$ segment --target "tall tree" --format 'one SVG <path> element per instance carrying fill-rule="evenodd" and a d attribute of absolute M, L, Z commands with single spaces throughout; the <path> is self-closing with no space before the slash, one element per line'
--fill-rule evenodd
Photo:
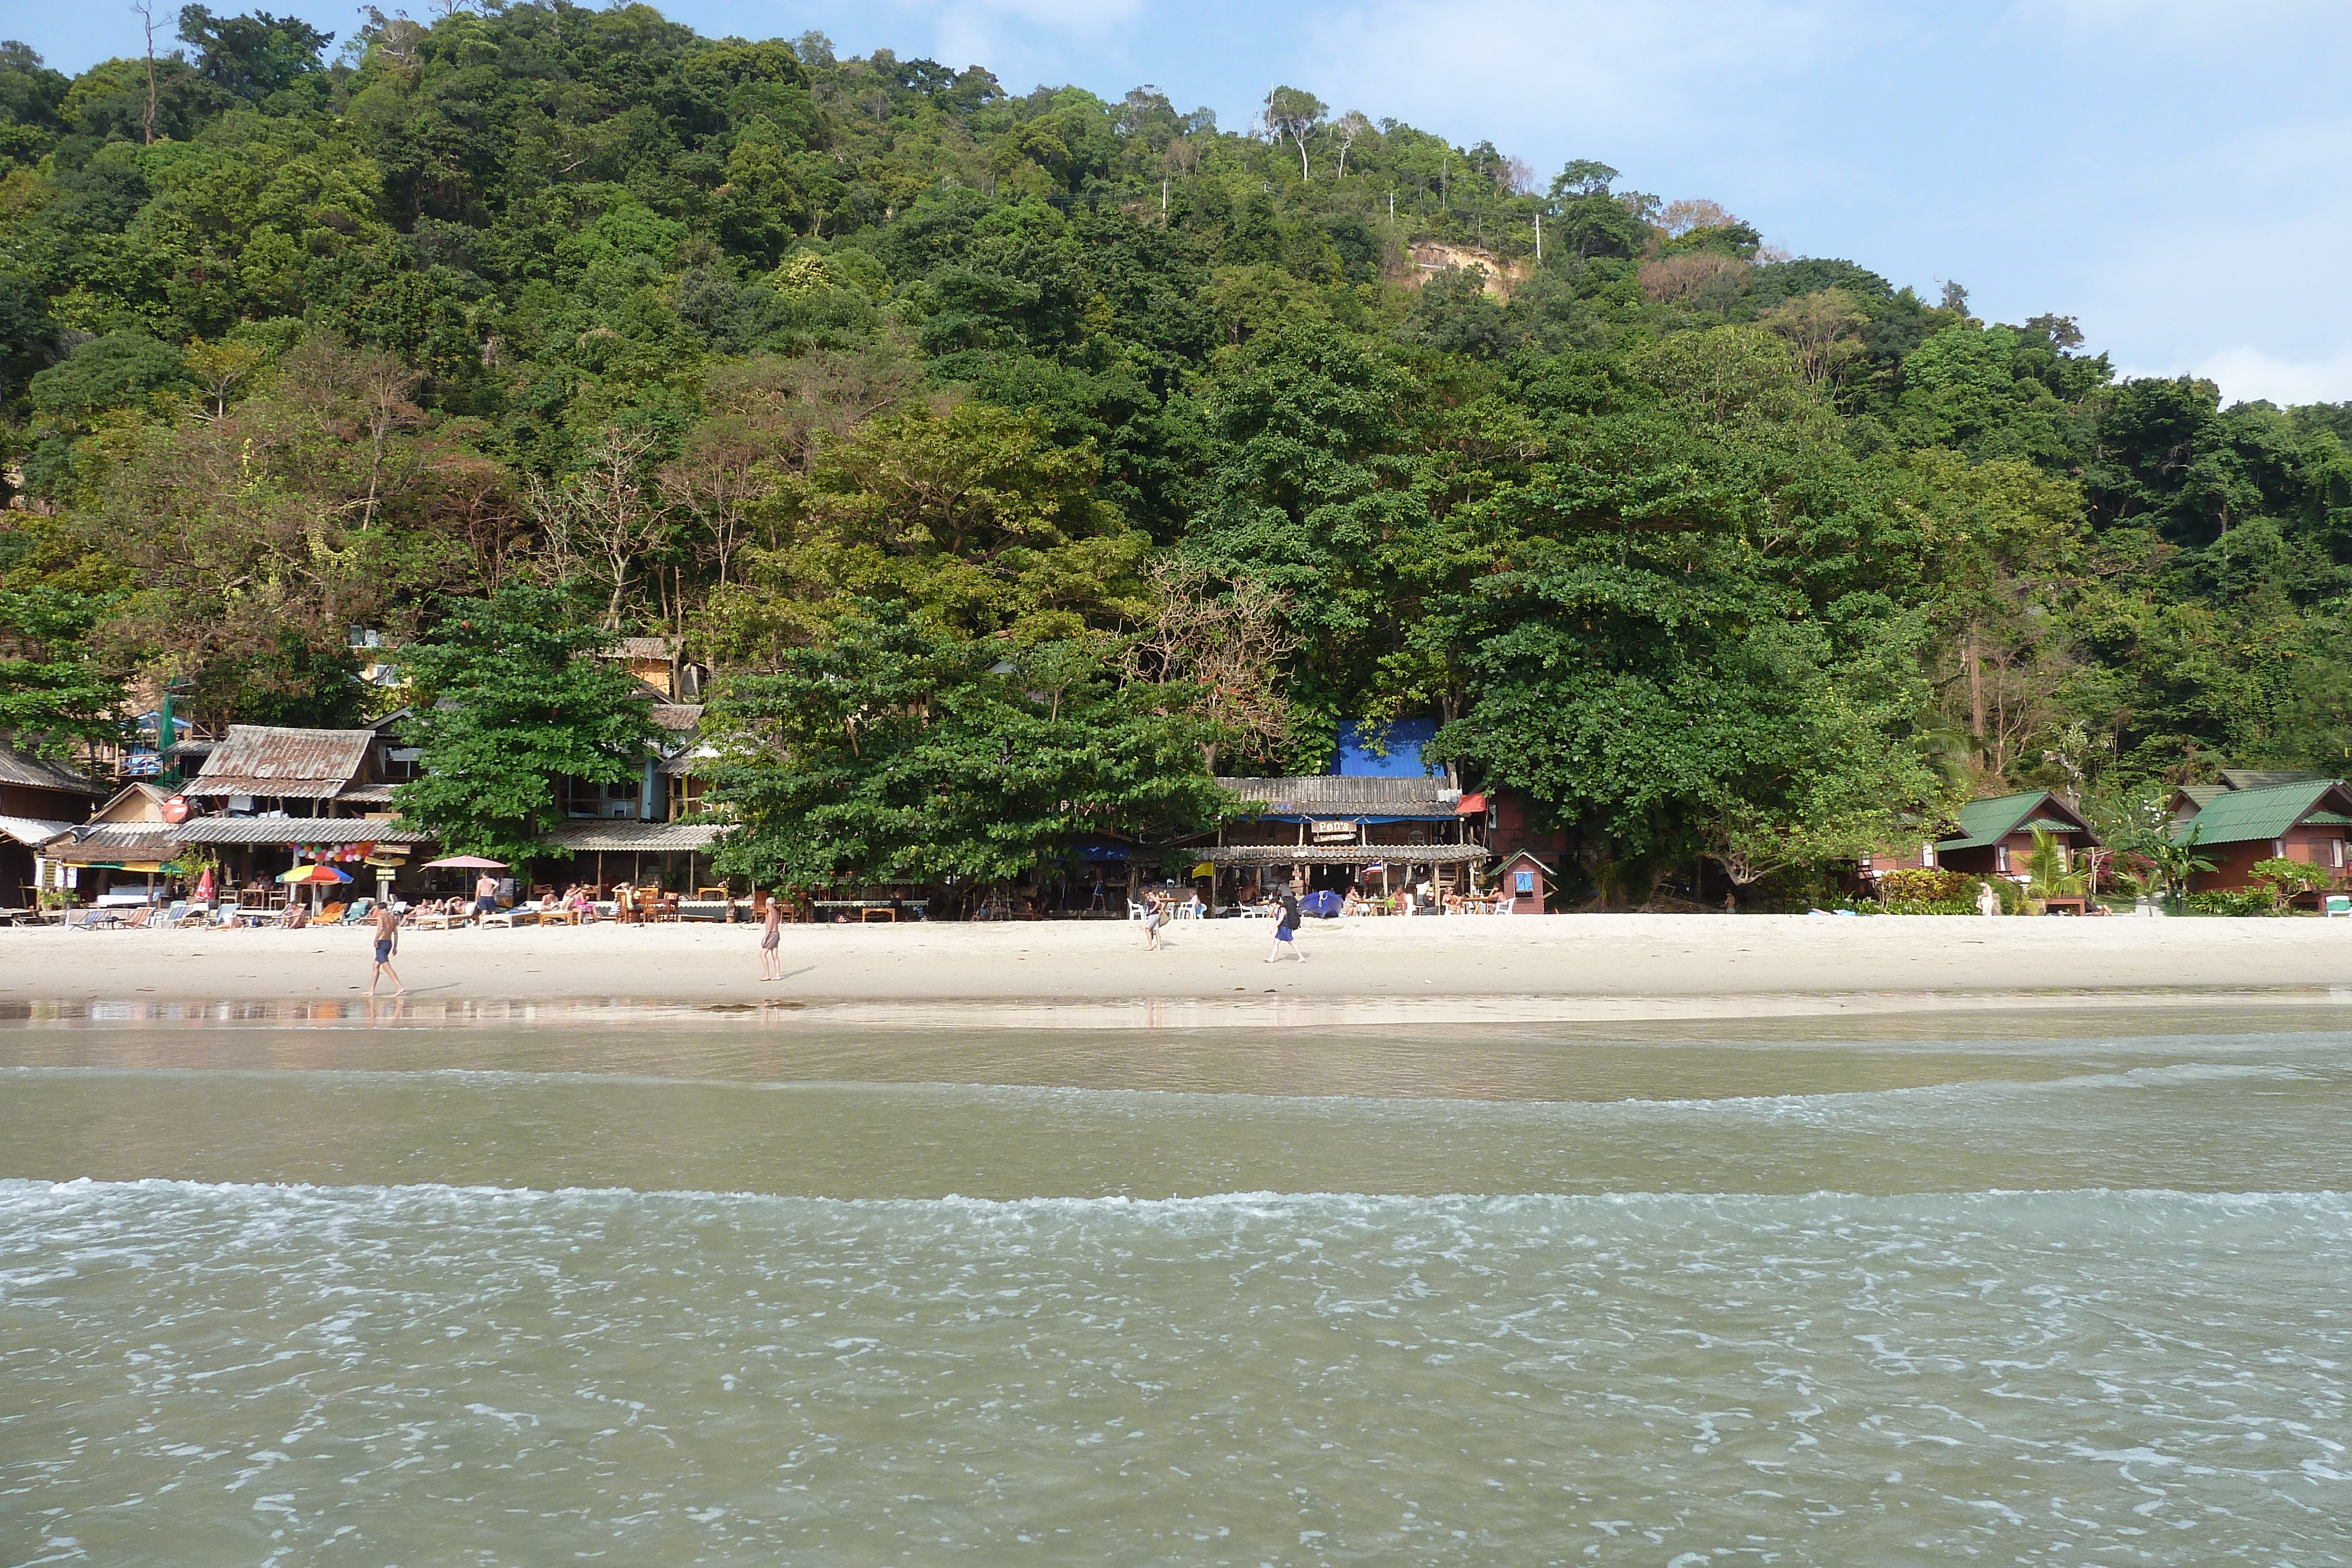
<path fill-rule="evenodd" d="M 650 716 L 650 698 L 624 665 L 596 655 L 607 634 L 572 617 L 563 594 L 542 586 L 513 583 L 488 599 L 449 601 L 437 628 L 396 653 L 413 704 L 402 737 L 421 749 L 420 776 L 394 791 L 404 818 L 438 834 L 447 849 L 515 862 L 558 852 L 541 836 L 565 814 L 554 787 L 560 778 L 612 783 L 638 778 L 662 733 Z"/>

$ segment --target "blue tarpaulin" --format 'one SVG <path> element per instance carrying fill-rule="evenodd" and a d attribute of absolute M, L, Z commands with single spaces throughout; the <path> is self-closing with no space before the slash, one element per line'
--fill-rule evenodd
<path fill-rule="evenodd" d="M 1434 738 L 1438 722 L 1424 718 L 1400 718 L 1383 727 L 1353 720 L 1341 723 L 1339 733 L 1339 758 L 1335 772 L 1341 777 L 1384 778 L 1421 778 L 1437 775 L 1443 769 L 1422 763 L 1421 748 Z M 1375 741 L 1381 749 L 1371 749 Z"/>

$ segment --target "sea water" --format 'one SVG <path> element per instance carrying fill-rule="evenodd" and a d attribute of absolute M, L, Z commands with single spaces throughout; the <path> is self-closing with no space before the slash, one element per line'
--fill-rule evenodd
<path fill-rule="evenodd" d="M 2323 1014 L 2047 1020 L 1640 1032 L 844 1035 L 750 1021 L 629 1030 L 132 1026 L 0 1029 L 0 1563 L 2352 1563 L 2352 1040 Z"/>

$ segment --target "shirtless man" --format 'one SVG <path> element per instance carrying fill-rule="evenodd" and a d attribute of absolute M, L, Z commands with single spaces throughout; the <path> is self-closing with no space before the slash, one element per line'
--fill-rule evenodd
<path fill-rule="evenodd" d="M 374 962 L 367 994 L 372 998 L 375 994 L 380 977 L 389 976 L 396 986 L 394 995 L 404 995 L 405 989 L 390 960 L 397 950 L 397 935 L 400 924 L 400 915 L 388 903 L 378 907 L 372 920 Z"/>
<path fill-rule="evenodd" d="M 761 983 L 782 979 L 780 947 L 783 889 L 779 888 L 772 893 L 767 902 L 761 945 Z"/>

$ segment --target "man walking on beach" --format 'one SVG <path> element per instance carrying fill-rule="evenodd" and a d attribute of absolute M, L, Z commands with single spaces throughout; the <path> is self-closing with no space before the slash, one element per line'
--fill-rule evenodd
<path fill-rule="evenodd" d="M 781 886 L 772 892 L 767 902 L 761 945 L 761 983 L 782 980 L 780 945 L 784 890 Z"/>
<path fill-rule="evenodd" d="M 1265 962 L 1269 964 L 1276 962 L 1286 945 L 1298 962 L 1306 962 L 1306 956 L 1295 939 L 1302 918 L 1295 887 L 1285 885 L 1278 895 L 1281 911 L 1274 932 L 1274 945 Z"/>
<path fill-rule="evenodd" d="M 375 997 L 379 979 L 387 976 L 392 978 L 396 988 L 394 995 L 404 995 L 406 989 L 390 961 L 397 950 L 397 936 L 400 921 L 399 913 L 386 903 L 378 906 L 372 922 L 374 962 L 367 994 L 371 998 Z"/>

